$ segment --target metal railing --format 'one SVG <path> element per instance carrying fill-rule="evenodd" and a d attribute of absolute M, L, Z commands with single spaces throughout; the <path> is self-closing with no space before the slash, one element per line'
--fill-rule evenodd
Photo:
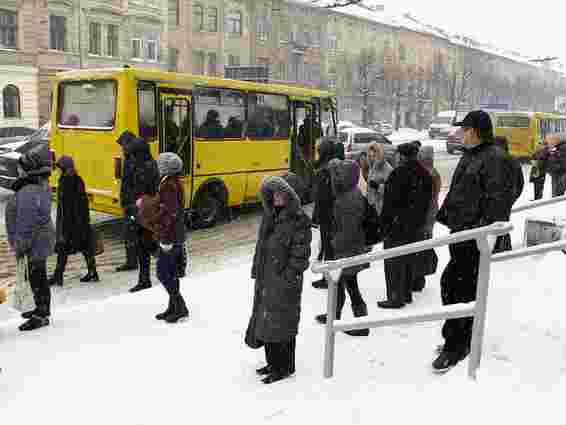
<path fill-rule="evenodd" d="M 327 320 L 325 328 L 324 377 L 328 378 L 333 376 L 335 352 L 335 333 L 341 331 L 399 325 L 466 317 L 474 317 L 468 371 L 469 378 L 475 379 L 481 358 L 491 265 L 493 263 L 559 250 L 566 248 L 566 240 L 494 254 L 492 252 L 496 237 L 510 232 L 513 228 L 512 223 L 495 223 L 491 225 L 455 233 L 449 235 L 348 258 L 323 262 L 315 262 L 310 269 L 315 273 L 322 273 L 328 283 Z M 335 320 L 337 283 L 342 269 L 348 267 L 410 254 L 467 240 L 476 240 L 480 254 L 476 300 L 472 302 L 441 306 L 415 312 L 390 311 L 381 313 L 377 316 L 360 317 L 347 320 Z M 566 196 L 532 202 L 513 208 L 512 212 L 518 212 L 566 201 Z"/>

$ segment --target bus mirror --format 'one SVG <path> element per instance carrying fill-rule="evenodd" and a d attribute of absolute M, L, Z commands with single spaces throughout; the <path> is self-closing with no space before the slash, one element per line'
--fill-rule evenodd
<path fill-rule="evenodd" d="M 121 179 L 122 177 L 122 158 L 114 158 L 114 175 L 116 179 Z"/>

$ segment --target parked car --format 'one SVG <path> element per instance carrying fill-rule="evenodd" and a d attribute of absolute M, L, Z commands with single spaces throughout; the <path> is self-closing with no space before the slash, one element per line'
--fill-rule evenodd
<path fill-rule="evenodd" d="M 37 131 L 20 140 L 13 141 L 4 144 L 0 144 L 0 187 L 10 189 L 11 185 L 18 176 L 17 166 L 20 156 L 39 144 L 44 143 L 49 143 L 49 139 L 50 123 L 47 123 Z"/>
<path fill-rule="evenodd" d="M 370 124 L 371 128 L 377 132 L 385 136 L 389 136 L 393 133 L 393 129 L 392 124 L 386 121 L 376 121 Z"/>
<path fill-rule="evenodd" d="M 8 138 L 21 137 L 25 137 L 30 135 L 34 133 L 36 129 L 28 127 L 21 127 L 13 126 L 11 127 L 0 127 L 0 139 Z"/>
<path fill-rule="evenodd" d="M 339 134 L 339 141 L 344 144 L 345 156 L 348 159 L 352 159 L 359 160 L 360 157 L 367 154 L 367 149 L 370 143 L 374 141 L 386 145 L 392 145 L 392 142 L 384 136 L 369 128 L 357 127 L 343 129 Z"/>
<path fill-rule="evenodd" d="M 454 127 L 450 132 L 447 138 L 446 143 L 446 149 L 447 153 L 452 154 L 458 151 L 461 152 L 464 150 L 463 137 L 464 139 L 464 131 L 462 127 Z"/>

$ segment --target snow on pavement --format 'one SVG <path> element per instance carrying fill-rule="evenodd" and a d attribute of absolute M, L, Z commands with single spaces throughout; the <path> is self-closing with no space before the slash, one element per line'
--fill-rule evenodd
<path fill-rule="evenodd" d="M 5 424 L 32 424 L 40 420 L 63 425 L 113 423 L 140 425 L 179 422 L 217 423 L 223 419 L 250 424 L 269 423 L 282 424 L 312 421 L 344 424 L 407 423 L 464 424 L 481 422 L 527 423 L 566 424 L 566 415 L 562 406 L 566 369 L 566 319 L 562 313 L 566 291 L 561 274 L 565 257 L 561 252 L 493 265 L 483 357 L 477 382 L 467 379 L 467 360 L 442 377 L 430 373 L 434 347 L 440 342 L 440 322 L 372 329 L 368 339 L 337 334 L 334 378 L 322 378 L 323 328 L 315 323 L 314 315 L 324 311 L 327 292 L 313 289 L 309 283 L 318 277 L 307 271 L 305 275 L 300 331 L 297 341 L 297 372 L 293 378 L 267 386 L 261 383 L 254 370 L 264 363 L 263 350 L 251 350 L 242 343 L 252 304 L 252 285 L 249 262 L 230 266 L 219 272 L 184 279 L 182 290 L 188 300 L 191 316 L 188 321 L 172 326 L 155 320 L 153 315 L 165 307 L 166 293 L 160 286 L 135 294 L 123 294 L 107 300 L 54 310 L 52 326 L 30 333 L 19 333 L 16 318 L 0 323 L 0 416 Z M 382 263 L 377 263 L 359 275 L 361 288 L 371 314 L 380 314 L 375 302 L 386 297 Z M 448 258 L 447 248 L 440 248 L 438 273 L 429 279 L 426 288 L 406 310 L 411 311 L 440 304 L 439 278 Z M 521 244 L 524 218 L 533 213 L 526 212 L 512 218 L 516 227 L 512 236 L 515 246 Z M 539 209 L 535 215 L 556 215 L 565 211 L 563 205 Z M 437 236 L 447 232 L 442 226 L 436 226 Z M 529 187 L 520 202 L 524 202 L 531 196 Z M 347 302 L 344 317 L 352 316 Z"/>

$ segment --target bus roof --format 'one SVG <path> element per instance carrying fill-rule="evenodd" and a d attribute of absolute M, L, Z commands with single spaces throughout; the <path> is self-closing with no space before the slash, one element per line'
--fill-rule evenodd
<path fill-rule="evenodd" d="M 114 77 L 120 74 L 127 74 L 136 79 L 173 84 L 177 84 L 189 87 L 204 85 L 208 87 L 213 87 L 260 91 L 265 93 L 284 94 L 297 98 L 328 97 L 334 97 L 335 93 L 327 91 L 277 84 L 252 82 L 214 77 L 164 71 L 155 69 L 145 69 L 131 67 L 127 68 L 105 68 L 74 70 L 57 73 L 54 80 L 58 81 L 99 79 L 110 78 Z"/>

